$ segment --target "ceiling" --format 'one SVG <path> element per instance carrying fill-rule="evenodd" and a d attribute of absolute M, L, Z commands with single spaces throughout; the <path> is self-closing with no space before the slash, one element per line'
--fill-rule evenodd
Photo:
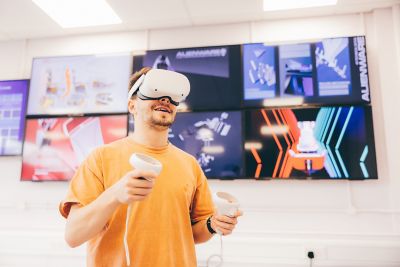
<path fill-rule="evenodd" d="M 70 29 L 63 29 L 51 19 L 38 7 L 30 0 L 0 0 L 0 41 L 40 38 L 47 37 L 94 33 L 114 32 L 182 27 L 216 24 L 234 23 L 267 20 L 272 20 L 301 17 L 321 16 L 365 12 L 369 12 L 374 9 L 387 7 L 400 4 L 400 0 L 338 0 L 338 5 L 333 7 L 327 7 L 290 11 L 263 12 L 262 8 L 263 0 L 141 0 L 107 0 L 112 7 L 122 20 L 123 24 Z"/>

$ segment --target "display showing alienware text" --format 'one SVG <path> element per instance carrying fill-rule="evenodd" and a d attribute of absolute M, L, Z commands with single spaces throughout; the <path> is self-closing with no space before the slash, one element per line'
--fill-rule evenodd
<path fill-rule="evenodd" d="M 78 166 L 94 148 L 132 134 L 135 126 L 133 115 L 127 113 L 129 76 L 146 66 L 178 72 L 186 76 L 190 83 L 190 93 L 186 97 L 189 86 L 186 78 L 179 74 L 173 74 L 184 78 L 181 83 L 166 82 L 166 77 L 152 81 L 151 75 L 161 71 L 147 72 L 148 81 L 144 77 L 134 86 L 138 101 L 153 100 L 167 96 L 176 102 L 172 107 L 177 109 L 175 120 L 169 128 L 168 136 L 170 143 L 192 155 L 200 165 L 207 178 L 216 179 L 373 179 L 378 178 L 372 120 L 365 36 L 329 38 L 306 43 L 268 44 L 261 43 L 153 50 L 134 55 L 120 54 L 34 58 L 29 95 L 26 91 L 28 80 L 12 85 L 0 81 L 0 155 L 23 155 L 21 181 L 66 181 L 70 179 Z M 26 120 L 25 139 L 23 134 Z M 181 92 L 173 97 L 175 91 Z"/>
<path fill-rule="evenodd" d="M 356 37 L 349 37 L 324 39 L 319 42 L 273 46 L 262 44 L 243 44 L 243 80 L 244 106 L 254 107 L 273 106 L 296 106 L 306 104 L 329 104 L 333 105 L 346 104 L 370 104 L 369 84 L 365 42 L 365 37 L 360 36 Z M 282 101 L 272 101 L 278 98 Z"/>
<path fill-rule="evenodd" d="M 138 71 L 142 67 L 146 66 L 154 68 L 172 70 L 183 74 L 190 80 L 191 91 L 185 102 L 181 103 L 180 108 L 185 110 L 210 110 L 233 109 L 237 108 L 241 106 L 241 77 L 240 54 L 240 45 L 225 46 L 204 47 L 146 51 L 145 56 L 134 56 L 134 71 Z"/>

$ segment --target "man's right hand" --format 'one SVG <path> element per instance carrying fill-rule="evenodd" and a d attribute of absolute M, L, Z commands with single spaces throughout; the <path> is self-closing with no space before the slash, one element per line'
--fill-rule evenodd
<path fill-rule="evenodd" d="M 136 169 L 126 173 L 117 183 L 113 185 L 114 193 L 117 201 L 123 204 L 129 204 L 135 201 L 141 201 L 145 199 L 151 192 L 155 182 L 157 176 L 156 172 L 152 171 L 143 171 Z"/>
<path fill-rule="evenodd" d="M 153 171 L 140 171 L 136 169 L 135 170 L 127 172 L 120 180 L 104 192 L 97 198 L 89 204 L 85 206 L 74 204 L 71 208 L 67 221 L 66 227 L 65 238 L 70 247 L 74 247 L 78 246 L 89 240 L 102 231 L 112 215 L 121 203 L 124 204 L 129 204 L 135 201 L 140 201 L 146 198 L 151 193 L 157 174 Z M 146 180 L 140 177 L 144 177 L 149 180 Z"/>

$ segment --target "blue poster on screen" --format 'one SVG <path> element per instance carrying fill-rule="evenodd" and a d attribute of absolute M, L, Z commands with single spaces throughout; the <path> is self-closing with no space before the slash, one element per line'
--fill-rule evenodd
<path fill-rule="evenodd" d="M 316 43 L 316 47 L 315 51 L 317 71 L 318 89 L 320 96 L 331 96 L 350 95 L 351 93 L 350 55 L 349 48 L 349 38 L 335 38 L 333 39 L 326 39 L 321 42 Z"/>
<path fill-rule="evenodd" d="M 263 44 L 245 44 L 243 47 L 243 66 L 244 88 L 244 100 L 258 99 L 271 98 L 275 97 L 276 85 L 275 55 L 275 48 L 271 46 L 267 46 Z"/>
<path fill-rule="evenodd" d="M 25 120 L 27 95 L 29 80 L 15 80 L 13 81 L 0 81 L 0 156 L 7 155 L 17 155 L 21 154 L 22 146 L 22 141 L 24 133 Z"/>
<path fill-rule="evenodd" d="M 293 96 L 306 97 L 314 96 L 313 87 L 313 69 L 310 44 L 292 44 L 290 45 L 285 45 L 279 46 L 279 57 L 280 79 L 280 95 L 287 97 Z"/>

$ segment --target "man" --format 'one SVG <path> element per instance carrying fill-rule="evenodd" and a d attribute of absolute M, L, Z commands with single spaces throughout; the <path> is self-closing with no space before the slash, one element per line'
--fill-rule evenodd
<path fill-rule="evenodd" d="M 73 248 L 87 241 L 87 266 L 106 267 L 126 266 L 129 260 L 130 266 L 151 267 L 163 266 L 170 267 L 185 267 L 196 266 L 196 260 L 194 244 L 204 242 L 210 239 L 217 230 L 224 235 L 230 234 L 235 227 L 240 211 L 233 217 L 221 216 L 215 214 L 211 196 L 206 178 L 195 158 L 179 149 L 168 142 L 168 129 L 174 121 L 178 104 L 167 95 L 158 99 L 148 98 L 142 95 L 139 87 L 129 99 L 128 108 L 134 119 L 135 130 L 133 134 L 125 138 L 99 148 L 90 154 L 77 171 L 71 182 L 67 197 L 60 205 L 60 212 L 67 220 L 65 234 L 66 241 Z M 135 152 L 146 154 L 160 161 L 163 167 L 159 177 L 152 171 L 138 171 L 129 164 L 130 155 Z M 130 85 L 135 88 L 150 76 L 151 68 L 144 68 L 132 76 Z M 125 223 L 128 205 L 131 205 L 132 212 L 126 227 L 127 234 L 128 254 L 124 248 Z M 130 259 L 124 259 L 127 254 Z"/>

